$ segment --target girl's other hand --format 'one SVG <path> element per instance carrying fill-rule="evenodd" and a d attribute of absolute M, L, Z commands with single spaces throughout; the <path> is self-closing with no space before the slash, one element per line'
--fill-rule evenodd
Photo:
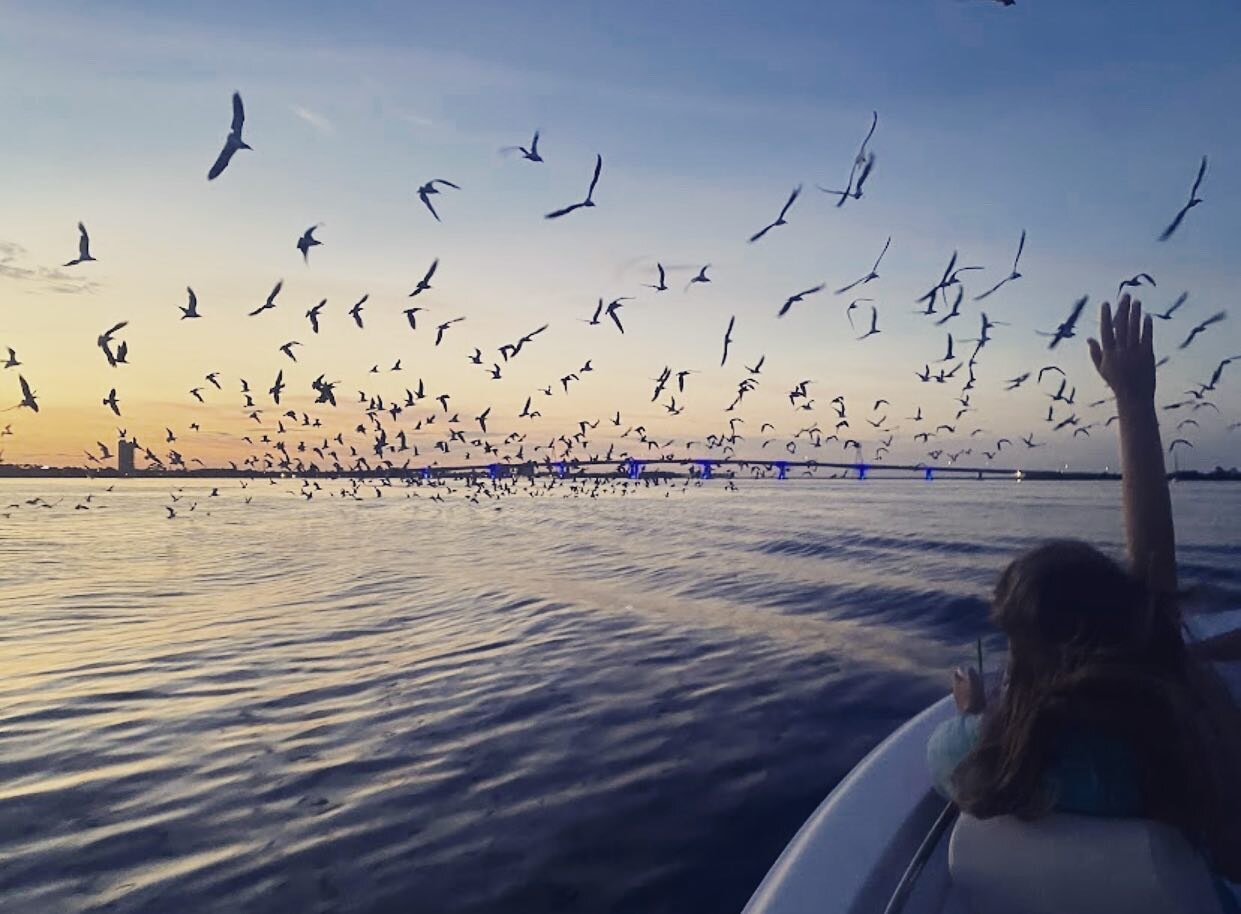
<path fill-rule="evenodd" d="M 985 706 L 986 701 L 983 681 L 979 672 L 971 666 L 964 672 L 959 666 L 953 673 L 952 693 L 958 710 L 964 714 L 976 714 L 981 712 Z"/>

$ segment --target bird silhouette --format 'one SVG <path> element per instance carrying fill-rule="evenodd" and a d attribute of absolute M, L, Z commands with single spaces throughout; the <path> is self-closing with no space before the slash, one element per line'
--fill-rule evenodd
<path fill-rule="evenodd" d="M 538 151 L 538 145 L 540 137 L 540 132 L 536 128 L 531 141 L 529 147 L 517 146 L 502 147 L 501 153 L 520 152 L 524 159 L 534 162 L 539 163 L 544 161 Z"/>
<path fill-rule="evenodd" d="M 90 238 L 84 223 L 78 222 L 79 238 L 79 252 L 76 258 L 63 264 L 64 267 L 74 266 L 86 262 L 91 262 L 97 259 L 90 254 Z"/>
<path fill-rule="evenodd" d="M 296 244 L 296 248 L 303 254 L 304 262 L 308 264 L 308 255 L 310 248 L 321 245 L 322 242 L 314 238 L 313 234 L 321 224 L 317 224 L 307 229 L 299 238 Z"/>
<path fill-rule="evenodd" d="M 585 199 L 581 202 L 570 205 L 547 213 L 544 218 L 549 220 L 559 218 L 581 208 L 594 207 L 593 195 L 600 177 L 602 165 L 602 156 L 597 154 L 593 175 Z"/>
<path fill-rule="evenodd" d="M 242 140 L 242 131 L 245 120 L 244 106 L 239 92 L 234 92 L 232 98 L 233 115 L 229 133 L 226 138 L 224 146 L 208 172 L 208 180 L 214 180 L 224 171 L 237 151 L 243 149 L 248 150 L 253 149 Z"/>
<path fill-rule="evenodd" d="M 1159 236 L 1159 242 L 1167 242 L 1179 228 L 1190 210 L 1202 203 L 1203 199 L 1197 196 L 1207 170 L 1208 162 L 1207 156 L 1203 156 L 1200 166 L 1191 190 L 1189 199 L 1185 206 L 1178 212 L 1168 227 Z"/>
<path fill-rule="evenodd" d="M 458 185 L 450 181 L 443 179 L 433 179 L 420 186 L 417 190 L 417 194 L 419 198 L 438 223 L 441 220 L 437 212 L 430 199 L 431 196 L 441 193 L 437 186 L 440 185 L 454 189 L 461 189 Z"/>
<path fill-rule="evenodd" d="M 801 193 L 802 187 L 800 184 L 794 188 L 789 197 L 781 209 L 779 214 L 776 220 L 764 227 L 753 235 L 748 239 L 749 243 L 753 243 L 761 239 L 772 229 L 778 226 L 782 226 L 787 224 L 785 217 L 793 204 Z"/>

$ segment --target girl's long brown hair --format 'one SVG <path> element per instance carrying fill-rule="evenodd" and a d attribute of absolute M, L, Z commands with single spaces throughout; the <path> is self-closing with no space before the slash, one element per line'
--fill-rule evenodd
<path fill-rule="evenodd" d="M 1174 825 L 1201 847 L 1214 831 L 1211 789 L 1196 773 L 1202 766 L 1204 747 L 1194 724 L 1200 717 L 1187 674 L 1189 662 L 1175 607 L 1159 604 L 1136 579 L 1114 561 L 1087 543 L 1066 540 L 1046 543 L 1013 561 L 998 579 L 991 618 L 1009 637 L 1010 656 L 1006 691 L 984 717 L 979 742 L 954 773 L 954 785 L 960 808 L 980 818 L 1009 814 L 1028 819 L 1053 811 L 1058 798 L 1049 792 L 1045 775 L 1065 739 L 1076 733 L 1102 736 L 1124 747 L 1135 761 L 1141 807 L 1137 814 Z"/>

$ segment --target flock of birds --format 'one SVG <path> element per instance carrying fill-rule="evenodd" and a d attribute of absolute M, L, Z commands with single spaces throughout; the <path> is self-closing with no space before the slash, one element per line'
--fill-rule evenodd
<path fill-rule="evenodd" d="M 491 406 L 465 418 L 452 408 L 450 392 L 430 392 L 421 377 L 397 395 L 358 390 L 359 420 L 333 423 L 340 383 L 322 372 L 309 383 L 310 407 L 299 410 L 282 401 L 290 384 L 281 365 L 269 387 L 236 378 L 242 413 L 256 428 L 241 438 L 251 452 L 241 463 L 230 461 L 231 470 L 242 475 L 285 475 L 301 478 L 294 490 L 307 499 L 323 492 L 321 477 L 344 476 L 342 497 L 382 496 L 384 489 L 403 482 L 410 498 L 426 483 L 435 488 L 433 499 L 458 490 L 474 501 L 519 491 L 591 496 L 659 481 L 628 478 L 624 466 L 700 456 L 705 461 L 731 460 L 756 475 L 768 473 L 769 463 L 738 461 L 744 399 L 762 383 L 765 354 L 739 367 L 736 390 L 721 408 L 726 417 L 718 432 L 697 440 L 658 439 L 641 424 L 625 424 L 620 412 L 578 420 L 577 428 L 537 442 L 519 426 L 540 418 L 539 398 L 567 394 L 594 368 L 590 359 L 529 394 L 506 435 L 496 435 Z M 953 419 L 933 425 L 920 407 L 904 419 L 917 429 L 908 438 L 924 447 L 927 466 L 997 460 L 1006 447 L 1040 448 L 1055 434 L 1085 437 L 1115 422 L 1105 399 L 1079 404 L 1076 387 L 1063 367 L 1050 363 L 1003 380 L 1003 392 L 1038 384 L 1047 395 L 1046 432 L 1031 431 L 1014 442 L 965 421 L 975 410 L 976 369 L 995 329 L 1006 326 L 979 308 L 977 334 L 967 340 L 952 331 L 967 299 L 981 304 L 1018 280 L 1028 234 L 1022 229 L 1008 274 L 970 297 L 964 280 L 984 267 L 962 263 L 955 251 L 940 275 L 916 301 L 920 315 L 945 334 L 943 354 L 914 372 L 920 382 L 954 389 Z M 891 451 L 897 431 L 886 398 L 852 411 L 842 394 L 829 398 L 826 416 L 816 416 L 815 381 L 806 378 L 786 393 L 798 430 L 779 437 L 771 421 L 759 426 L 762 451 L 812 468 L 823 448 L 834 442 L 848 460 L 863 463 L 863 437 L 873 446 L 865 462 L 882 462 Z M 826 281 L 787 296 L 774 311 L 779 320 L 817 295 L 848 296 L 844 312 L 860 343 L 883 332 L 880 309 L 872 298 L 857 295 L 877 280 L 892 243 L 890 236 L 869 268 L 856 279 L 829 292 Z M 1213 398 L 1234 355 L 1176 400 L 1161 405 L 1176 423 L 1169 449 L 1191 448 L 1202 410 L 1220 411 Z M 874 140 L 880 122 L 876 111 L 851 163 L 843 188 L 817 187 L 839 207 L 862 200 L 875 168 Z M 471 464 L 537 464 L 560 472 L 453 482 L 418 472 L 425 466 Z M 501 380 L 508 364 L 538 343 L 550 324 L 544 323 L 488 355 L 471 345 L 465 359 Z M 666 365 L 655 375 L 651 401 L 673 417 L 684 412 L 687 381 L 696 369 Z M 134 442 L 146 469 L 177 471 L 206 465 L 178 451 L 178 433 L 167 427 L 161 444 Z M 240 93 L 233 93 L 230 131 L 206 178 L 221 179 L 239 152 L 252 150 L 242 137 L 247 117 Z M 110 368 L 128 365 L 127 321 L 118 321 L 97 335 L 97 346 Z M 632 295 L 600 300 L 583 322 L 625 333 L 622 311 Z M 1089 299 L 1083 295 L 1057 326 L 1039 331 L 1052 351 L 1074 336 Z M 1203 199 L 1199 195 L 1209 166 L 1203 157 L 1186 202 L 1157 237 L 1168 242 Z M 594 197 L 603 175 L 603 156 L 596 155 L 584 198 L 545 213 L 554 221 L 597 206 Z M 440 261 L 435 258 L 411 290 L 403 313 L 414 332 L 426 307 L 411 301 L 431 292 Z M 786 225 L 804 190 L 800 184 L 791 190 L 775 218 L 747 238 L 755 245 Z M 460 185 L 437 177 L 421 184 L 415 193 L 432 218 L 442 221 L 433 198 Z M 220 372 L 210 372 L 186 395 L 204 406 L 207 394 L 225 391 Z M 731 315 L 720 340 L 720 368 L 733 364 L 737 315 Z M 38 393 L 22 372 L 16 374 L 21 400 L 11 408 L 40 412 Z M 95 263 L 87 226 L 79 222 L 77 253 L 64 268 Z M 528 144 L 501 149 L 537 166 L 544 163 L 537 129 Z M 1220 310 L 1186 329 L 1181 351 L 1228 316 Z M 435 347 L 453 342 L 465 315 L 433 323 Z M 300 234 L 295 245 L 307 265 L 319 241 L 315 224 Z M 277 282 L 262 303 L 247 313 L 253 320 L 279 307 L 283 282 Z M 1143 272 L 1120 281 L 1117 292 L 1157 287 L 1155 277 Z M 101 407 L 123 419 L 123 399 L 116 385 L 101 397 Z M 179 320 L 202 319 L 196 292 L 188 287 Z M 669 292 L 668 270 L 659 262 L 647 287 L 656 295 Z M 318 335 L 326 298 L 304 312 L 309 333 Z M 1189 296 L 1183 292 L 1168 308 L 1153 315 L 1161 321 L 1176 321 Z M 346 311 L 358 328 L 365 328 L 366 294 Z M 276 350 L 291 365 L 298 363 L 299 339 L 281 343 Z M 709 262 L 693 272 L 684 289 L 711 282 Z M 101 441 L 85 460 L 98 466 L 115 455 Z M 14 348 L 7 348 L 2 370 L 16 372 L 23 364 Z M 614 466 L 615 472 L 584 476 L 577 472 L 583 465 Z M 404 371 L 399 359 L 389 368 L 371 367 L 375 376 Z M 174 492 L 167 516 L 183 511 Z M 24 504 L 49 508 L 54 504 L 35 498 Z M 604 422 L 609 441 L 592 434 Z M 10 423 L 0 430 L 0 438 L 14 434 Z M 182 435 L 202 430 L 194 421 Z M 90 509 L 90 498 L 74 507 Z M 965 443 L 950 450 L 948 440 Z"/>

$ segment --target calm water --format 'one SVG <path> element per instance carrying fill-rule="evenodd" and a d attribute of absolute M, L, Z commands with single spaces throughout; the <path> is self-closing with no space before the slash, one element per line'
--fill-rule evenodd
<path fill-rule="evenodd" d="M 986 631 L 984 597 L 999 566 L 1020 547 L 1052 535 L 1074 534 L 1119 548 L 1118 490 L 1113 485 L 913 482 L 762 483 L 594 499 L 512 497 L 498 503 L 408 501 L 398 488 L 361 502 L 302 498 L 266 484 L 187 488 L 176 521 L 165 520 L 169 484 L 25 481 L 0 486 L 0 683 L 0 908 L 6 911 L 505 912 L 545 911 L 722 912 L 739 909 L 791 834 L 843 774 L 893 727 L 942 694 L 946 668 L 972 658 L 974 637 Z M 1206 484 L 1175 489 L 1183 567 L 1208 607 L 1241 606 L 1241 487 Z M 20 503 L 34 494 L 59 503 L 51 510 Z M 91 491 L 91 511 L 73 509 Z"/>

